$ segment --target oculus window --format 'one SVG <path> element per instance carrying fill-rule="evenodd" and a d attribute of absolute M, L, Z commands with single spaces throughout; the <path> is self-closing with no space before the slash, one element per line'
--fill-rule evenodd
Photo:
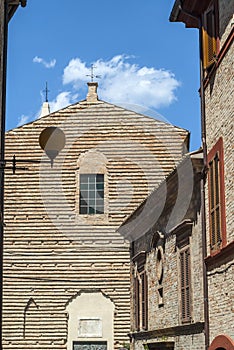
<path fill-rule="evenodd" d="M 104 174 L 80 174 L 80 184 L 79 207 L 79 214 L 86 214 L 90 215 L 95 214 L 104 214 Z"/>

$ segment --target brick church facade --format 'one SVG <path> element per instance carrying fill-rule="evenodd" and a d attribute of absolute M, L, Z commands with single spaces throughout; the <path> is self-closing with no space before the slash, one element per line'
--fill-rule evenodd
<path fill-rule="evenodd" d="M 93 348 L 110 350 L 123 347 L 129 340 L 127 335 L 130 329 L 129 242 L 116 231 L 121 224 L 137 207 L 141 202 L 174 167 L 182 158 L 188 142 L 188 132 L 184 130 L 154 119 L 99 100 L 97 94 L 97 83 L 89 83 L 87 99 L 54 113 L 45 116 L 33 122 L 7 132 L 6 137 L 6 160 L 16 156 L 16 171 L 6 170 L 5 191 L 4 291 L 3 316 L 3 349 L 65 349 L 69 350 L 86 349 L 88 345 Z M 52 169 L 38 143 L 39 136 L 44 129 L 51 126 L 58 127 L 65 133 L 66 145 L 56 158 Z M 27 165 L 20 163 L 25 159 L 33 161 Z"/>

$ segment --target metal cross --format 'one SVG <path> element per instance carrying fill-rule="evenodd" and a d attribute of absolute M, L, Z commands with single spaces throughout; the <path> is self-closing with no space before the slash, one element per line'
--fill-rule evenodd
<path fill-rule="evenodd" d="M 101 78 L 101 76 L 100 75 L 96 75 L 94 74 L 94 70 L 96 67 L 92 64 L 90 68 L 91 72 L 91 74 L 85 75 L 91 77 L 91 82 L 93 82 L 94 78 Z"/>
<path fill-rule="evenodd" d="M 45 102 L 48 102 L 48 92 L 51 90 L 48 90 L 48 86 L 46 81 L 46 86 L 45 90 L 42 91 L 45 93 Z"/>

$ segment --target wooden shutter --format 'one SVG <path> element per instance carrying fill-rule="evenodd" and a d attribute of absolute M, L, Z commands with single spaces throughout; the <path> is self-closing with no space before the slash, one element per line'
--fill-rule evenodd
<path fill-rule="evenodd" d="M 141 276 L 142 294 L 141 292 L 142 306 L 142 328 L 146 330 L 148 327 L 148 285 L 146 272 L 144 271 Z"/>
<path fill-rule="evenodd" d="M 190 251 L 189 247 L 188 247 L 183 250 L 180 253 L 181 284 L 181 316 L 182 322 L 190 322 L 191 318 L 191 299 L 190 272 Z"/>
<path fill-rule="evenodd" d="M 204 13 L 203 24 L 202 32 L 203 34 L 203 65 L 205 69 L 215 62 L 217 51 L 217 7 L 214 2 L 213 2 L 212 6 Z"/>
<path fill-rule="evenodd" d="M 134 307 L 135 325 L 135 329 L 138 330 L 140 329 L 140 311 L 139 288 L 139 281 L 137 275 L 134 279 Z"/>
<path fill-rule="evenodd" d="M 210 241 L 211 249 L 218 249 L 221 243 L 221 225 L 220 214 L 221 216 L 220 209 L 220 173 L 219 156 L 217 152 L 213 159 L 209 163 L 209 192 L 210 214 Z"/>

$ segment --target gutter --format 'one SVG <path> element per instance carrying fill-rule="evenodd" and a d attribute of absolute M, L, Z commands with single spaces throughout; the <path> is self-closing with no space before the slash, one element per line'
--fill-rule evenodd
<path fill-rule="evenodd" d="M 210 341 L 209 336 L 210 331 L 209 322 L 209 304 L 208 283 L 206 259 L 207 255 L 207 243 L 206 220 L 206 214 L 205 191 L 205 186 L 207 175 L 208 166 L 207 155 L 206 130 L 206 117 L 205 104 L 204 81 L 203 59 L 202 32 L 201 19 L 199 19 L 199 40 L 200 62 L 200 97 L 201 119 L 201 134 L 202 138 L 203 158 L 204 165 L 202 177 L 201 182 L 201 209 L 202 231 L 202 247 L 203 269 L 203 277 L 204 299 L 204 319 L 205 323 L 204 327 L 205 341 L 205 349 L 208 350 Z"/>

